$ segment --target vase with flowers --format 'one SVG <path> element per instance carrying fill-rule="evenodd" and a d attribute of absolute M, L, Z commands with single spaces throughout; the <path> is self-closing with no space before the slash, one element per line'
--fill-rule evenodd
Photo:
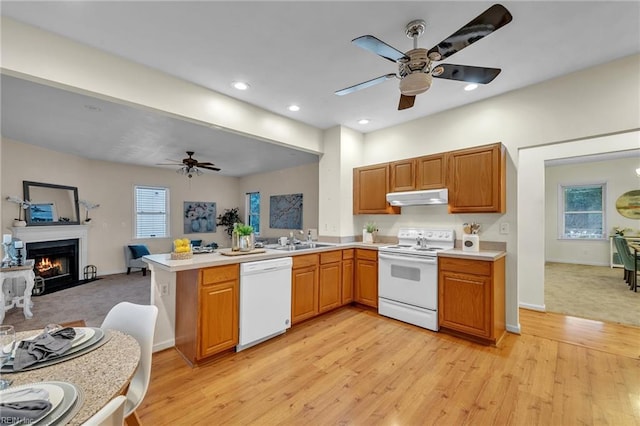
<path fill-rule="evenodd" d="M 14 227 L 26 227 L 26 221 L 22 219 L 22 215 L 23 211 L 29 208 L 31 204 L 28 200 L 24 200 L 16 196 L 7 196 L 5 200 L 18 204 L 19 208 L 19 213 L 18 218 L 15 218 L 13 224 Z"/>

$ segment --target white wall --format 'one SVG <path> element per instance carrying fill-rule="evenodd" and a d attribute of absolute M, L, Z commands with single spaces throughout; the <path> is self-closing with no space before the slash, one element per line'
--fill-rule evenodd
<path fill-rule="evenodd" d="M 519 148 L 577 139 L 640 128 L 640 102 L 638 95 L 640 84 L 640 55 L 633 55 L 622 59 L 461 107 L 365 135 L 363 165 L 372 164 L 497 142 L 501 142 L 507 147 L 507 210 L 506 214 L 449 215 L 442 206 L 431 206 L 404 208 L 400 216 L 367 215 L 356 218 L 356 227 L 370 220 L 378 222 L 382 235 L 393 235 L 400 226 L 418 224 L 451 225 L 460 233 L 462 223 L 473 220 L 483 224 L 480 237 L 487 240 L 506 242 L 507 248 L 506 267 L 507 271 L 506 306 L 507 325 L 510 330 L 519 330 L 518 304 L 524 300 L 518 296 L 520 265 L 529 263 L 529 255 L 538 256 L 530 250 L 521 251 L 515 243 L 523 237 L 516 230 L 520 228 L 517 212 L 531 203 L 543 202 L 543 196 L 538 200 L 527 191 L 517 186 L 518 177 L 542 183 L 544 177 L 537 174 L 520 176 Z M 542 287 L 544 262 L 535 265 L 540 269 L 537 282 L 526 284 Z M 503 222 L 509 223 L 511 232 L 507 235 L 499 234 L 499 224 Z M 542 236 L 544 227 L 538 227 L 538 217 L 526 227 L 534 227 Z M 429 101 L 429 92 L 425 92 L 418 101 Z M 522 207 L 518 207 L 519 198 L 525 196 L 527 201 Z M 601 149 L 606 152 L 609 147 L 602 145 Z M 535 303 L 525 298 L 524 303 Z M 592 84 L 595 80 L 604 84 Z"/>
<path fill-rule="evenodd" d="M 518 193 L 527 195 L 518 200 L 518 235 L 517 254 L 518 258 L 517 279 L 520 306 L 538 310 L 545 310 L 544 293 L 545 235 L 543 231 L 545 227 L 545 160 L 597 154 L 604 152 L 613 152 L 637 149 L 640 145 L 640 131 L 636 130 L 624 133 L 575 141 L 520 149 L 519 157 Z"/>
<path fill-rule="evenodd" d="M 260 192 L 260 217 L 261 237 L 270 237 L 287 236 L 291 230 L 269 228 L 270 196 L 303 193 L 303 219 L 302 228 L 306 233 L 309 228 L 318 229 L 318 163 L 313 163 L 305 165 L 262 174 L 247 176 L 239 179 L 238 190 L 240 197 L 239 205 L 244 218 L 244 195 L 249 192 Z"/>
<path fill-rule="evenodd" d="M 89 225 L 88 262 L 97 266 L 99 275 L 124 272 L 123 246 L 133 241 L 133 186 L 137 184 L 168 187 L 170 191 L 170 220 L 171 234 L 169 238 L 136 240 L 147 245 L 152 253 L 165 253 L 170 251 L 172 238 L 185 237 L 195 239 L 203 239 L 205 243 L 216 242 L 221 246 L 230 246 L 223 228 L 219 226 L 215 233 L 183 233 L 183 202 L 188 201 L 215 201 L 218 215 L 226 209 L 239 206 L 244 210 L 242 194 L 245 188 L 265 188 L 262 218 L 268 224 L 268 194 L 278 194 L 298 192 L 304 192 L 304 226 L 317 228 L 318 197 L 317 193 L 318 165 L 314 164 L 302 166 L 262 175 L 256 175 L 243 179 L 227 177 L 209 173 L 189 179 L 170 170 L 150 167 L 141 167 L 117 163 L 88 160 L 80 157 L 56 152 L 4 138 L 2 142 L 1 151 L 2 166 L 0 175 L 2 195 L 1 225 L 4 230 L 11 226 L 16 212 L 16 205 L 5 200 L 8 195 L 23 196 L 22 185 L 23 180 L 74 186 L 78 187 L 79 197 L 101 205 L 92 211 Z M 260 182 L 255 187 L 251 182 Z"/>
<path fill-rule="evenodd" d="M 637 233 L 640 226 L 640 220 L 629 219 L 621 215 L 615 208 L 616 200 L 627 191 L 640 189 L 640 178 L 635 174 L 635 169 L 640 167 L 640 150 L 635 157 L 578 164 L 571 164 L 555 166 L 547 166 L 545 170 L 545 261 L 572 263 L 591 265 L 609 266 L 609 254 L 610 246 L 608 238 L 603 240 L 564 240 L 558 239 L 559 206 L 558 189 L 560 185 L 575 185 L 606 182 L 605 221 L 605 229 L 608 235 L 613 234 L 612 229 L 615 225 L 633 229 Z"/>

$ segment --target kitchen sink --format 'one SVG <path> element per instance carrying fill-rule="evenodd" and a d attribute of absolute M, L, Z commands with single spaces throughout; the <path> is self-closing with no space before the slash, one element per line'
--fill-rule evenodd
<path fill-rule="evenodd" d="M 293 247 L 289 245 L 285 246 L 281 246 L 275 247 L 275 249 L 285 251 L 296 251 L 313 249 L 317 248 L 332 247 L 336 244 L 320 243 L 315 243 L 309 244 L 303 243 L 301 244 L 297 244 L 293 246 Z"/>

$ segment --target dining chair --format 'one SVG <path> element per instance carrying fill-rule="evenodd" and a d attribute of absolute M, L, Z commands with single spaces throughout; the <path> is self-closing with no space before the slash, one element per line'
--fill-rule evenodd
<path fill-rule="evenodd" d="M 124 423 L 124 414 L 125 404 L 127 397 L 123 395 L 119 395 L 110 401 L 83 424 L 83 426 L 122 426 Z"/>
<path fill-rule="evenodd" d="M 614 236 L 614 244 L 616 245 L 616 249 L 622 261 L 625 271 L 625 280 L 628 284 L 631 290 L 637 292 L 637 275 L 636 271 L 640 270 L 640 259 L 634 258 L 634 256 L 631 252 L 627 240 L 620 236 Z"/>
<path fill-rule="evenodd" d="M 127 399 L 125 406 L 125 418 L 128 423 L 134 424 L 139 421 L 135 411 L 142 401 L 147 391 L 150 379 L 153 341 L 158 311 L 156 305 L 140 305 L 127 302 L 120 302 L 109 311 L 101 326 L 102 330 L 113 329 L 118 330 L 134 337 L 139 343 L 141 352 L 140 363 L 131 381 L 126 395 Z M 130 415 L 132 419 L 127 419 Z"/>

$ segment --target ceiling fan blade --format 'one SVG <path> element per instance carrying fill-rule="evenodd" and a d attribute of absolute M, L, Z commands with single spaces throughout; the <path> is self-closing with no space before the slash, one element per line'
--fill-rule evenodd
<path fill-rule="evenodd" d="M 503 6 L 499 4 L 495 4 L 447 38 L 429 50 L 428 54 L 430 59 L 438 61 L 446 58 L 450 56 L 481 39 L 512 21 L 512 16 L 508 10 Z"/>
<path fill-rule="evenodd" d="M 156 163 L 156 165 L 161 165 L 174 166 L 178 166 L 184 164 L 180 162 L 176 162 L 174 163 Z"/>
<path fill-rule="evenodd" d="M 400 102 L 399 100 L 398 110 L 402 110 L 410 108 L 414 106 L 415 99 L 415 95 L 411 96 L 403 95 L 401 93 Z"/>
<path fill-rule="evenodd" d="M 217 167 L 208 166 L 204 166 L 200 164 L 199 164 L 195 167 L 211 170 L 216 171 L 220 171 L 221 169 Z"/>
<path fill-rule="evenodd" d="M 208 162 L 199 162 L 195 165 L 199 167 L 202 166 L 214 166 L 214 163 Z"/>
<path fill-rule="evenodd" d="M 341 96 L 366 88 L 370 87 L 392 78 L 396 78 L 396 74 L 391 73 L 391 74 L 384 75 L 352 86 L 339 90 L 335 92 L 336 95 Z"/>
<path fill-rule="evenodd" d="M 409 60 L 409 58 L 402 52 L 385 43 L 372 35 L 365 35 L 352 40 L 353 43 L 360 47 L 370 51 L 394 63 L 401 59 Z"/>
<path fill-rule="evenodd" d="M 489 68 L 463 65 L 449 64 L 440 64 L 433 69 L 432 74 L 433 77 L 438 78 L 469 82 L 471 83 L 486 84 L 491 82 L 502 70 L 498 68 Z"/>

